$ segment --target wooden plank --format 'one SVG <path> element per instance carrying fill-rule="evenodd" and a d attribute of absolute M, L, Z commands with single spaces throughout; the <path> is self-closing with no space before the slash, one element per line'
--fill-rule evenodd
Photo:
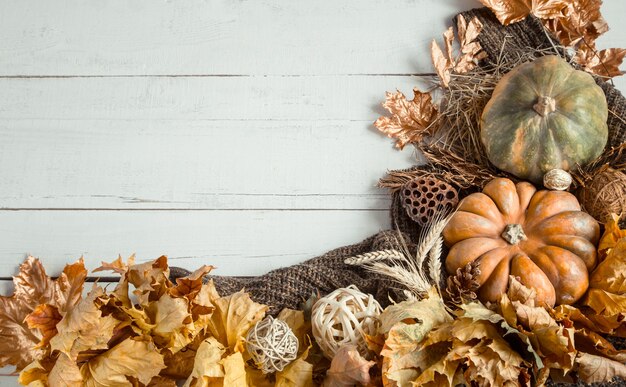
<path fill-rule="evenodd" d="M 0 208 L 23 209 L 35 208 L 200 209 L 383 209 L 389 207 L 389 194 L 374 186 L 387 168 L 407 168 L 414 160 L 410 151 L 398 152 L 391 148 L 391 142 L 372 130 L 369 122 L 293 121 L 223 121 L 67 120 L 0 120 Z"/>
<path fill-rule="evenodd" d="M 397 76 L 316 76 L 286 77 L 276 76 L 272 77 L 231 77 L 153 78 L 57 78 L 36 79 L 8 78 L 0 79 L 0 119 L 32 119 L 65 120 L 89 119 L 104 120 L 258 120 L 355 120 L 372 122 L 378 115 L 385 91 L 401 90 L 412 95 L 411 90 L 416 85 L 424 85 L 423 80 L 415 77 Z"/>
<path fill-rule="evenodd" d="M 120 254 L 125 257 L 135 252 L 139 261 L 152 260 L 163 254 L 170 256 L 170 264 L 193 269 L 203 264 L 211 264 L 218 267 L 214 274 L 227 275 L 259 275 L 271 270 L 300 262 L 340 246 L 359 242 L 389 224 L 387 211 L 197 211 L 0 211 L 0 274 L 7 276 L 13 275 L 27 254 L 40 257 L 50 275 L 58 274 L 66 263 L 72 262 L 83 254 L 90 270 L 98 266 L 101 260 L 112 260 Z"/>
<path fill-rule="evenodd" d="M 301 1 L 285 0 L 240 1 L 220 0 L 209 1 L 181 0 L 156 3 L 150 0 L 93 2 L 69 1 L 61 8 L 45 0 L 30 1 L 8 0 L 0 8 L 0 75 L 74 75 L 239 74 L 392 74 L 431 71 L 428 59 L 418 53 L 426 52 L 432 39 L 440 36 L 457 12 L 480 5 L 476 0 L 443 2 L 382 0 L 376 1 L 349 0 L 339 2 L 332 0 Z"/>

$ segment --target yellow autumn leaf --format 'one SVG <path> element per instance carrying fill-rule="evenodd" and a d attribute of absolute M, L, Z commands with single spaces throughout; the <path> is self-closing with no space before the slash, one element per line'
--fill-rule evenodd
<path fill-rule="evenodd" d="M 38 329 L 42 336 L 41 341 L 37 344 L 35 348 L 43 348 L 47 346 L 51 338 L 57 334 L 57 330 L 56 325 L 62 318 L 56 307 L 48 304 L 40 304 L 25 318 L 25 322 L 30 329 Z"/>
<path fill-rule="evenodd" d="M 247 381 L 247 377 L 245 369 L 245 363 L 241 352 L 236 352 L 222 359 L 221 363 L 224 368 L 224 386 L 241 387 L 248 387 Z"/>
<path fill-rule="evenodd" d="M 268 309 L 268 306 L 260 304 L 254 302 L 247 293 L 240 291 L 228 296 L 216 299 L 213 303 L 215 308 L 208 324 L 208 331 L 225 346 L 236 352 L 243 352 L 244 348 L 244 338 L 250 328 L 264 317 Z"/>
<path fill-rule="evenodd" d="M 60 353 L 48 377 L 50 386 L 83 387 L 83 377 L 79 368 L 74 360 L 70 359 L 70 357 L 63 353 Z"/>
<path fill-rule="evenodd" d="M 117 259 L 109 263 L 105 262 L 101 262 L 101 266 L 93 270 L 92 272 L 108 271 L 112 271 L 119 274 L 123 274 L 127 272 L 129 268 L 135 264 L 135 255 L 131 255 L 128 259 L 126 264 L 120 254 Z"/>
<path fill-rule="evenodd" d="M 289 327 L 292 331 L 298 340 L 299 346 L 299 352 L 306 350 L 305 344 L 307 336 L 311 336 L 311 327 L 310 320 L 306 320 L 303 311 L 284 308 L 277 317 L 277 319 L 284 321 Z"/>
<path fill-rule="evenodd" d="M 610 249 L 607 256 L 596 268 L 592 273 L 590 277 L 590 287 L 600 289 L 610 293 L 614 293 L 620 295 L 626 293 L 626 238 L 621 238 L 616 245 Z"/>
<path fill-rule="evenodd" d="M 204 276 L 211 272 L 215 268 L 212 266 L 204 265 L 186 277 L 181 277 L 176 279 L 176 285 L 170 290 L 170 294 L 176 297 L 185 297 L 190 300 L 194 299 L 201 289 L 202 288 Z"/>
<path fill-rule="evenodd" d="M 606 222 L 605 226 L 605 230 L 599 244 L 598 248 L 598 252 L 604 257 L 608 252 L 611 248 L 615 247 L 622 238 L 626 238 L 626 230 L 622 230 L 619 226 L 619 217 L 615 214 L 611 214 L 610 219 Z"/>
<path fill-rule="evenodd" d="M 212 337 L 204 340 L 199 346 L 195 356 L 193 368 L 183 387 L 205 387 L 217 385 L 222 385 L 225 375 L 224 368 L 220 362 L 226 350 L 224 346 L 219 341 Z"/>
<path fill-rule="evenodd" d="M 57 280 L 53 280 L 48 276 L 39 260 L 29 256 L 20 266 L 19 273 L 13 278 L 14 288 L 14 293 L 11 297 L 0 296 L 0 335 L 3 339 L 0 343 L 0 368 L 9 365 L 15 365 L 18 371 L 26 366 L 43 354 L 40 348 L 44 347 L 52 332 L 52 320 L 46 327 L 49 335 L 42 342 L 42 336 L 38 329 L 44 325 L 29 328 L 25 320 L 40 304 L 47 304 L 56 309 L 60 315 L 64 315 L 67 309 L 71 309 L 74 305 L 81 298 L 86 272 L 82 258 L 73 264 L 66 266 Z M 31 324 L 34 318 L 44 316 L 39 315 L 31 317 Z M 34 325 L 42 324 L 41 320 Z M 50 309 L 46 312 L 53 313 Z M 41 347 L 36 346 L 41 343 Z"/>
<path fill-rule="evenodd" d="M 284 368 L 283 371 L 276 373 L 276 378 L 275 387 L 314 387 L 313 378 L 313 364 L 306 362 L 310 347 L 309 347 L 295 360 Z"/>
<path fill-rule="evenodd" d="M 612 360 L 602 356 L 593 355 L 588 353 L 579 352 L 576 358 L 577 372 L 580 379 L 586 383 L 590 383 L 607 382 L 616 377 L 626 378 L 626 365 L 622 362 Z"/>
<path fill-rule="evenodd" d="M 165 294 L 156 301 L 150 302 L 145 309 L 150 322 L 154 326 L 151 330 L 152 334 L 163 339 L 162 346 L 169 349 L 173 353 L 177 352 L 191 342 L 194 336 L 189 330 L 189 328 L 193 330 L 193 324 L 189 325 L 192 321 L 190 313 L 188 311 L 188 301 L 182 298 L 173 298 L 169 294 Z"/>
<path fill-rule="evenodd" d="M 127 377 L 133 377 L 143 384 L 147 384 L 165 368 L 163 357 L 158 351 L 155 345 L 150 341 L 136 340 L 132 338 L 128 338 L 107 351 L 93 358 L 88 362 L 82 365 L 80 369 L 83 380 L 83 385 L 89 387 L 120 386 L 132 386 Z"/>
<path fill-rule="evenodd" d="M 109 341 L 113 335 L 114 329 L 120 322 L 110 315 L 102 317 L 102 312 L 96 304 L 100 297 L 104 297 L 103 289 L 99 286 L 95 286 L 85 299 L 81 300 L 73 309 L 69 311 L 57 325 L 58 333 L 50 340 L 51 350 L 57 350 L 68 355 L 75 360 L 79 352 L 89 350 L 107 349 Z"/>
<path fill-rule="evenodd" d="M 50 370 L 45 367 L 39 360 L 35 360 L 22 369 L 18 377 L 18 383 L 25 386 L 48 386 L 48 375 Z"/>

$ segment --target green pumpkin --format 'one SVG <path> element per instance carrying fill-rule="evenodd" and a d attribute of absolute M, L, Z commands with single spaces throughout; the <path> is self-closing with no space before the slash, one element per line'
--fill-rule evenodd
<path fill-rule="evenodd" d="M 518 177 L 540 184 L 545 173 L 553 169 L 569 170 L 592 161 L 601 154 L 607 142 L 608 134 L 607 122 L 608 110 L 605 94 L 589 73 L 573 69 L 565 60 L 557 56 L 545 56 L 518 66 L 501 78 L 482 114 L 481 121 L 481 138 L 489 159 L 495 166 Z"/>

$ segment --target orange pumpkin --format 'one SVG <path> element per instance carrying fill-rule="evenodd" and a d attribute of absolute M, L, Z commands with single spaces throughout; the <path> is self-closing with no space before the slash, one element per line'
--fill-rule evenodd
<path fill-rule="evenodd" d="M 462 201 L 443 232 L 444 239 L 450 250 L 445 262 L 447 271 L 451 273 L 475 260 L 479 260 L 480 276 L 479 298 L 483 301 L 497 301 L 507 290 L 509 275 L 518 276 L 523 284 L 537 290 L 537 300 L 545 305 L 572 304 L 582 297 L 589 285 L 589 272 L 596 265 L 597 257 L 596 247 L 599 237 L 599 224 L 594 218 L 582 211 L 576 197 L 568 192 L 558 191 L 537 190 L 532 184 L 525 182 L 514 184 L 510 179 L 498 178 L 488 183 L 481 193 L 471 194 Z"/>

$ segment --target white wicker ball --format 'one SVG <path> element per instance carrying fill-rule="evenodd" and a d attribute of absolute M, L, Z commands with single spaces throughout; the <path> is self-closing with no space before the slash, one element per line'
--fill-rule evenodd
<path fill-rule="evenodd" d="M 327 358 L 332 359 L 339 348 L 345 344 L 355 344 L 362 356 L 367 356 L 369 351 L 365 341 L 364 334 L 375 335 L 379 324 L 378 318 L 382 311 L 380 304 L 375 300 L 374 296 L 360 292 L 356 286 L 352 285 L 346 288 L 341 288 L 318 300 L 313 307 L 311 319 L 313 336 Z"/>
<path fill-rule="evenodd" d="M 289 326 L 283 321 L 282 321 L 269 316 L 254 325 L 249 331 L 246 338 L 246 344 L 247 350 L 255 364 L 259 367 L 264 374 L 281 371 L 290 363 L 297 358 L 299 345 L 298 340 Z"/>

